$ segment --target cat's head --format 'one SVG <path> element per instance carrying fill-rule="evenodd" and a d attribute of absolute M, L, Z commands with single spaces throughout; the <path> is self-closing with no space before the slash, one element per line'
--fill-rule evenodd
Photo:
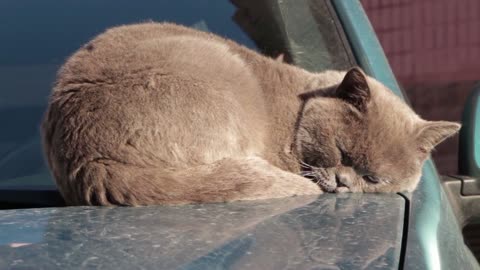
<path fill-rule="evenodd" d="M 458 131 L 460 127 L 458 123 L 443 121 L 427 121 L 422 119 L 388 88 L 374 79 L 366 76 L 360 68 L 354 68 L 345 73 L 335 73 L 341 82 L 332 87 L 326 95 L 313 97 L 306 100 L 304 110 L 299 124 L 296 143 L 297 151 L 305 169 L 310 171 L 305 174 L 312 176 L 325 191 L 336 192 L 348 191 L 357 192 L 389 192 L 412 191 L 417 185 L 420 179 L 422 166 L 435 146 Z"/>

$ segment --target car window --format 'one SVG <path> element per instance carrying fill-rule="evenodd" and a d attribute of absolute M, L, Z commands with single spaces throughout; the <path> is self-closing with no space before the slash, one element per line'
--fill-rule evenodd
<path fill-rule="evenodd" d="M 65 59 L 87 41 L 111 26 L 148 21 L 169 21 L 207 31 L 232 39 L 250 48 L 272 57 L 283 56 L 284 61 L 301 66 L 312 71 L 328 69 L 344 69 L 354 64 L 353 58 L 337 19 L 328 1 L 296 0 L 285 1 L 263 0 L 236 0 L 232 1 L 218 0 L 205 1 L 191 0 L 150 0 L 139 2 L 124 0 L 112 0 L 98 1 L 94 0 L 74 1 L 50 0 L 9 0 L 0 2 L 0 148 L 0 186 L 21 185 L 54 185 L 43 158 L 39 127 L 56 72 Z"/>

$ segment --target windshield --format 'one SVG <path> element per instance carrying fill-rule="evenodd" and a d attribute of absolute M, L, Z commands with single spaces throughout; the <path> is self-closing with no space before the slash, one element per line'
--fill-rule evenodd
<path fill-rule="evenodd" d="M 168 1 L 150 0 L 139 3 L 125 0 L 98 1 L 94 0 L 74 1 L 50 0 L 27 0 L 13 1 L 9 0 L 0 2 L 0 92 L 0 187 L 17 186 L 54 186 L 43 156 L 39 130 L 40 124 L 57 70 L 69 55 L 92 38 L 111 26 L 148 21 L 169 21 L 214 33 L 234 40 L 250 48 L 272 57 L 283 55 L 285 61 L 298 65 L 313 71 L 328 69 L 344 69 L 355 64 L 347 45 L 336 17 L 328 1 L 297 0 L 293 1 L 210 1 L 186 0 Z"/>

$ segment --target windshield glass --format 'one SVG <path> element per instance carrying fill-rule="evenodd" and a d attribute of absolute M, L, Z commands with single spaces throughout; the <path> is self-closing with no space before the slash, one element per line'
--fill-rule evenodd
<path fill-rule="evenodd" d="M 296 64 L 313 71 L 328 69 L 344 69 L 354 64 L 349 50 L 332 9 L 327 1 L 317 0 L 275 1 L 271 0 L 259 1 L 230 1 L 219 0 L 211 1 L 185 0 L 170 1 L 151 0 L 139 2 L 123 0 L 98 1 L 94 0 L 74 1 L 50 0 L 9 0 L 0 2 L 0 92 L 0 187 L 42 185 L 53 186 L 53 182 L 45 163 L 42 151 L 39 128 L 56 72 L 67 57 L 93 37 L 108 28 L 114 26 L 145 21 L 169 21 L 207 31 L 232 39 L 250 48 L 272 57 L 283 55 L 285 61 Z"/>

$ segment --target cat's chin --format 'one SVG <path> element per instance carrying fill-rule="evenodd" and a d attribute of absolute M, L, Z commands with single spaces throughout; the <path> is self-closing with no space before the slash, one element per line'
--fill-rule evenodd
<path fill-rule="evenodd" d="M 340 186 L 342 187 L 338 187 L 335 189 L 335 193 L 347 193 L 352 191 L 347 187 L 345 186 Z"/>
<path fill-rule="evenodd" d="M 322 191 L 329 193 L 337 193 L 337 189 L 340 188 L 348 188 L 344 185 L 338 182 L 336 178 L 335 168 L 320 168 L 314 167 L 313 166 L 312 171 L 309 175 L 309 178 L 320 187 Z"/>
<path fill-rule="evenodd" d="M 319 186 L 322 190 L 323 191 L 327 193 L 347 193 L 352 192 L 349 187 L 346 186 L 341 184 L 334 187 L 331 186 L 333 185 L 323 185 L 319 184 Z"/>
<path fill-rule="evenodd" d="M 330 186 L 332 185 L 324 185 L 317 183 L 323 192 L 330 193 L 337 193 L 337 188 L 335 187 Z"/>

